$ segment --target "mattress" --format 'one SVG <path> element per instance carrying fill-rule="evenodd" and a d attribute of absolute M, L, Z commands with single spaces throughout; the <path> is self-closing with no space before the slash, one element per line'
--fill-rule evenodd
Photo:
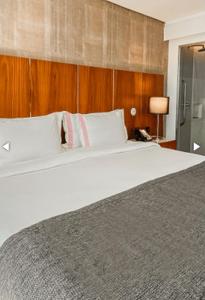
<path fill-rule="evenodd" d="M 62 214 L 73 211 L 103 199 L 137 186 L 148 181 L 176 172 L 183 170 L 198 164 L 205 160 L 205 157 L 163 148 L 153 143 L 133 142 L 129 142 L 125 144 L 110 147 L 87 149 L 83 149 L 69 150 L 59 154 L 54 155 L 33 161 L 8 165 L 2 165 L 0 169 L 0 245 L 12 235 L 23 229 L 43 220 Z"/>

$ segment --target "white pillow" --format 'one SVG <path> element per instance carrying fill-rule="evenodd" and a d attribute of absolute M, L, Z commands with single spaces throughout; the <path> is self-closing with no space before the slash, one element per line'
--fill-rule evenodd
<path fill-rule="evenodd" d="M 79 114 L 73 114 L 69 112 L 64 112 L 63 119 L 63 126 L 65 134 L 65 138 L 67 145 L 68 148 L 76 148 L 82 146 L 80 139 L 79 123 L 78 118 Z"/>
<path fill-rule="evenodd" d="M 0 161 L 10 162 L 35 159 L 36 158 L 61 151 L 61 137 L 60 120 L 58 114 L 50 114 L 50 115 L 38 117 L 29 118 L 7 119 L 0 119 Z M 2 146 L 9 141 L 11 147 L 10 151 L 6 151 Z"/>
<path fill-rule="evenodd" d="M 62 124 L 64 112 L 63 111 L 61 112 L 54 112 L 47 115 L 36 116 L 34 117 L 17 118 L 0 118 L 0 121 L 7 120 L 5 121 L 10 120 L 14 121 L 16 120 L 20 122 L 21 121 L 30 119 L 28 120 L 31 120 L 44 119 L 50 117 L 50 116 L 54 116 L 56 118 L 58 131 L 61 136 L 62 128 Z"/>
<path fill-rule="evenodd" d="M 84 147 L 95 146 L 99 146 L 119 144 L 126 142 L 128 137 L 127 134 L 127 130 L 125 126 L 124 119 L 124 110 L 114 110 L 114 111 L 102 113 L 78 114 L 78 119 L 79 123 L 80 133 L 81 142 Z"/>
<path fill-rule="evenodd" d="M 49 113 L 51 114 L 40 116 L 34 117 L 32 117 L 36 119 L 37 118 L 45 118 L 50 116 L 54 116 L 56 118 L 57 124 L 57 128 L 60 136 L 61 136 L 62 130 L 62 126 L 63 116 L 64 112 L 62 111 L 63 112 L 59 112 Z"/>

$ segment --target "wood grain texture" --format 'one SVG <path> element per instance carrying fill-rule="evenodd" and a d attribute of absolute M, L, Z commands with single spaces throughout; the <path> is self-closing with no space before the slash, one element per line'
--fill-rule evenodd
<path fill-rule="evenodd" d="M 21 58 L 14 57 L 1 55 L 0 58 L 0 117 L 6 118 L 19 117 L 28 117 L 30 109 L 30 93 L 29 70 L 29 59 Z"/>
<path fill-rule="evenodd" d="M 170 141 L 160 142 L 160 146 L 164 148 L 167 148 L 176 150 L 176 140 L 174 140 Z"/>
<path fill-rule="evenodd" d="M 150 127 L 150 132 L 152 135 L 156 134 L 156 116 L 149 113 L 149 98 L 152 96 L 163 96 L 163 75 L 150 74 L 116 70 L 114 75 L 115 79 L 115 97 L 114 108 L 125 108 L 125 121 L 128 131 L 129 137 L 132 137 L 132 130 L 134 127 L 138 127 L 142 128 L 146 127 Z M 135 117 L 131 117 L 130 110 L 133 106 L 137 109 L 137 113 Z M 163 135 L 163 119 L 164 118 L 160 117 L 160 134 Z"/>
<path fill-rule="evenodd" d="M 134 107 L 137 109 L 137 118 L 142 122 L 140 113 L 142 109 L 141 105 L 142 77 L 142 73 L 131 72 L 129 71 L 116 70 L 114 74 L 115 82 L 115 89 L 114 108 L 117 109 L 124 108 L 125 114 L 125 122 L 128 132 L 129 137 L 131 137 L 132 133 L 132 129 L 134 128 L 135 123 L 135 119 L 136 117 L 132 117 L 130 111 L 131 108 Z"/>
<path fill-rule="evenodd" d="M 90 67 L 80 66 L 79 69 L 79 112 L 82 113 L 100 112 L 112 110 L 113 106 L 113 70 L 109 69 Z"/>
<path fill-rule="evenodd" d="M 152 135 L 156 134 L 156 116 L 149 113 L 149 98 L 152 96 L 163 96 L 163 75 L 150 74 L 127 71 L 82 66 L 53 62 L 6 56 L 0 56 L 0 117 L 27 117 L 31 114 L 32 116 L 43 115 L 53 112 L 66 110 L 74 113 L 78 111 L 82 113 L 101 112 L 119 108 L 124 108 L 125 112 L 125 122 L 128 129 L 129 137 L 132 137 L 131 132 L 134 127 L 150 127 Z M 130 110 L 133 106 L 137 109 L 137 113 L 136 117 L 131 117 Z M 161 116 L 160 123 L 160 133 L 162 136 L 163 130 L 163 120 Z"/>
<path fill-rule="evenodd" d="M 150 134 L 152 135 L 156 135 L 157 117 L 156 115 L 153 115 L 149 113 L 149 98 L 152 96 L 163 96 L 164 90 L 164 77 L 163 75 L 153 74 L 143 73 L 142 76 L 142 92 L 141 118 L 145 126 L 150 127 Z M 162 137 L 163 133 L 163 116 L 160 116 L 160 134 Z M 139 125 L 138 118 L 136 118 L 135 122 L 135 126 L 138 127 Z"/>
<path fill-rule="evenodd" d="M 77 110 L 77 66 L 75 65 L 60 63 L 46 61 L 36 60 L 31 60 L 31 73 L 32 95 L 32 104 L 31 108 L 32 112 L 32 116 L 40 115 L 44 115 L 52 112 L 65 110 L 75 113 Z"/>

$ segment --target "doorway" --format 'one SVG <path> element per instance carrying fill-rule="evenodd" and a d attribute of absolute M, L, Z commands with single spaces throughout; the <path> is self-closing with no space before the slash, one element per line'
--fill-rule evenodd
<path fill-rule="evenodd" d="M 179 88 L 178 114 L 177 135 L 177 146 L 178 150 L 200 154 L 205 155 L 205 42 L 196 44 L 188 45 L 181 47 L 180 52 L 180 65 Z"/>

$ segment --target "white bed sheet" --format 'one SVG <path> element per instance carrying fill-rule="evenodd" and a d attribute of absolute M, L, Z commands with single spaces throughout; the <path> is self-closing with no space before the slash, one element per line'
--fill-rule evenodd
<path fill-rule="evenodd" d="M 123 145 L 102 149 L 93 149 L 88 150 L 82 149 L 74 150 L 34 161 L 4 166 L 0 166 L 0 246 L 10 236 L 20 230 L 44 219 L 67 212 L 72 211 L 133 187 L 150 180 L 175 172 L 182 170 L 197 164 L 205 160 L 204 156 L 190 154 L 168 149 L 162 148 L 153 143 L 143 143 L 129 142 Z"/>

